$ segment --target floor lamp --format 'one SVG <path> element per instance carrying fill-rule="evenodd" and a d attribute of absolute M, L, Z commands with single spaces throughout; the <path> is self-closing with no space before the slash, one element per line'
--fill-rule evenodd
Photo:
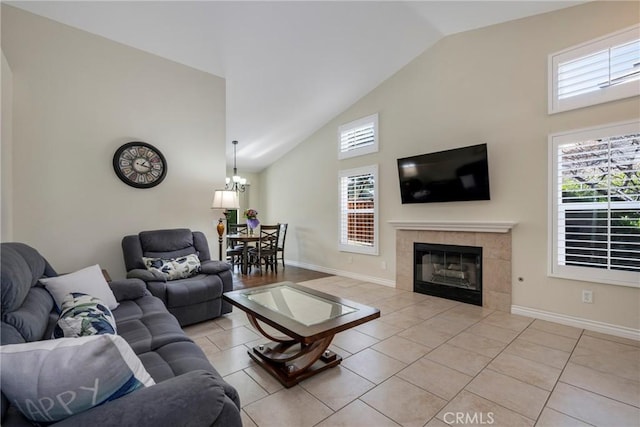
<path fill-rule="evenodd" d="M 239 209 L 239 201 L 236 191 L 228 190 L 215 190 L 212 206 L 212 209 L 218 209 L 222 210 L 228 223 L 229 217 L 229 209 Z M 219 244 L 219 260 L 222 260 L 222 246 L 225 227 L 223 218 L 219 218 L 217 226 L 217 230 L 219 238 L 218 242 Z"/>

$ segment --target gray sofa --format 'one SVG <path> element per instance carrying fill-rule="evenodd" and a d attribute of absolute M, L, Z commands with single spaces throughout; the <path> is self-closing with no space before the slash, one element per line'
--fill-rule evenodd
<path fill-rule="evenodd" d="M 63 420 L 55 425 L 64 426 L 98 425 L 103 426 L 241 426 L 239 397 L 235 389 L 224 381 L 200 348 L 183 332 L 174 316 L 169 313 L 161 300 L 149 294 L 143 282 L 135 278 L 108 283 L 120 305 L 112 312 L 116 320 L 118 334 L 126 340 L 156 383 Z M 57 276 L 56 272 L 36 250 L 22 243 L 2 243 L 1 248 L 1 305 L 2 313 L 0 337 L 2 346 L 49 339 L 58 317 L 52 296 L 37 282 L 40 278 Z M 31 425 L 2 393 L 1 398 L 1 426 L 12 426 Z"/>
<path fill-rule="evenodd" d="M 137 278 L 143 280 L 151 294 L 161 299 L 169 310 L 183 326 L 215 318 L 232 311 L 232 306 L 222 299 L 222 292 L 232 291 L 233 283 L 231 267 L 228 263 L 211 259 L 207 240 L 203 233 L 187 229 L 146 230 L 136 235 L 125 236 L 122 241 L 123 255 L 128 278 Z M 149 271 L 144 264 L 143 257 L 168 259 L 187 256 L 196 253 L 201 263 L 201 273 L 191 277 L 175 280 L 167 280 L 163 275 Z"/>

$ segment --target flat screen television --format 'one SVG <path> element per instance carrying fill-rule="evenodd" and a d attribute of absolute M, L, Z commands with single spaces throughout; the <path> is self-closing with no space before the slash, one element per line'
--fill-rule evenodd
<path fill-rule="evenodd" d="M 437 152 L 397 159 L 400 186 L 402 204 L 481 200 L 490 200 L 490 195 L 487 150 L 487 143 Z"/>

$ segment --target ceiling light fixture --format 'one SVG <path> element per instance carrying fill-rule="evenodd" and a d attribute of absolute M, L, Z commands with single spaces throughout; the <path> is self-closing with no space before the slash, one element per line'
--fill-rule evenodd
<path fill-rule="evenodd" d="M 233 157 L 234 161 L 233 170 L 233 175 L 231 178 L 227 177 L 225 179 L 225 190 L 229 190 L 239 192 L 244 192 L 246 189 L 247 182 L 246 178 L 240 177 L 237 172 L 236 161 L 236 147 L 239 141 L 236 140 L 232 141 L 234 149 L 234 153 Z"/>

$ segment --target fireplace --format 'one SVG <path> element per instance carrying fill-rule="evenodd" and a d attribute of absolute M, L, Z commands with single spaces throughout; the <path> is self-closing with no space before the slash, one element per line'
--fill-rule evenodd
<path fill-rule="evenodd" d="M 482 247 L 423 243 L 414 242 L 414 292 L 417 292 L 482 306 Z"/>
<path fill-rule="evenodd" d="M 396 228 L 396 288 L 401 290 L 414 291 L 415 260 L 414 249 L 414 243 L 427 242 L 448 245 L 458 245 L 473 246 L 482 248 L 482 307 L 510 313 L 512 302 L 512 271 L 511 267 L 512 237 L 512 228 L 516 226 L 516 222 L 498 221 L 461 221 L 439 220 L 393 220 L 388 222 Z"/>

